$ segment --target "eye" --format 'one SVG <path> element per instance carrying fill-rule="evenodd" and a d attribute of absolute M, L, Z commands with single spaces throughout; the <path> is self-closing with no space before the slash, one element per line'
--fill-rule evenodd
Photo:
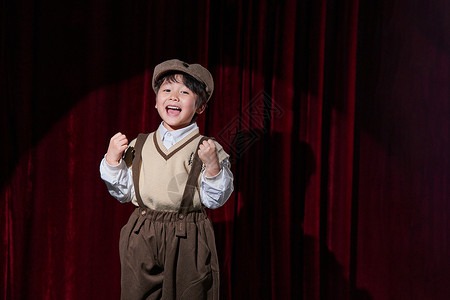
<path fill-rule="evenodd" d="M 188 95 L 190 93 L 187 91 L 181 91 L 182 94 L 184 94 Z"/>
<path fill-rule="evenodd" d="M 170 92 L 172 90 L 165 88 L 167 89 L 163 89 L 163 92 Z"/>

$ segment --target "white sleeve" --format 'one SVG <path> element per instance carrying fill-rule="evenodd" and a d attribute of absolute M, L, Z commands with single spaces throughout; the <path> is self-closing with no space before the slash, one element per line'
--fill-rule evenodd
<path fill-rule="evenodd" d="M 125 162 L 121 159 L 118 165 L 112 166 L 108 163 L 104 157 L 100 164 L 100 173 L 102 180 L 106 183 L 109 193 L 114 197 L 121 203 L 130 202 L 132 199 L 132 195 L 134 195 L 134 187 L 132 177 L 132 171 L 126 166 Z"/>
<path fill-rule="evenodd" d="M 213 209 L 220 207 L 227 201 L 234 189 L 233 182 L 234 177 L 229 167 L 229 163 L 228 159 L 224 159 L 221 163 L 221 170 L 218 174 L 213 177 L 206 177 L 203 171 L 203 174 L 202 172 L 200 191 L 201 202 L 208 208 Z"/>

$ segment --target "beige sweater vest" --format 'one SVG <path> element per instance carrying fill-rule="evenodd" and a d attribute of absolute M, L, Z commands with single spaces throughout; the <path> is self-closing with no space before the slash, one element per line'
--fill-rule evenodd
<path fill-rule="evenodd" d="M 139 185 L 141 197 L 144 203 L 148 208 L 159 211 L 178 211 L 180 206 L 187 179 L 191 168 L 193 157 L 201 137 L 198 128 L 172 146 L 170 149 L 166 149 L 162 142 L 159 130 L 150 133 L 142 149 L 142 161 L 139 180 Z M 188 211 L 200 209 L 202 205 L 200 199 L 200 193 L 199 189 L 201 177 L 201 174 L 198 181 L 199 183 L 194 195 L 193 204 Z M 229 157 L 220 144 L 216 143 L 219 160 L 220 162 Z M 138 206 L 135 194 L 132 198 L 132 203 Z M 136 139 L 129 144 L 134 147 Z"/>

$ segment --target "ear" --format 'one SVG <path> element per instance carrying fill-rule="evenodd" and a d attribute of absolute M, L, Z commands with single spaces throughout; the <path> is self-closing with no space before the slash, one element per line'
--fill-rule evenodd
<path fill-rule="evenodd" d="M 206 104 L 203 104 L 202 106 L 196 109 L 196 113 L 199 114 L 203 113 L 206 108 Z"/>

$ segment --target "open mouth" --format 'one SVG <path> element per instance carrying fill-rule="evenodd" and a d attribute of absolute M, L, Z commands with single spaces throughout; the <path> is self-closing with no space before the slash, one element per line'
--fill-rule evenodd
<path fill-rule="evenodd" d="M 182 109 L 176 106 L 169 105 L 166 107 L 166 111 L 168 115 L 173 116 L 178 116 L 180 114 L 181 110 Z"/>

